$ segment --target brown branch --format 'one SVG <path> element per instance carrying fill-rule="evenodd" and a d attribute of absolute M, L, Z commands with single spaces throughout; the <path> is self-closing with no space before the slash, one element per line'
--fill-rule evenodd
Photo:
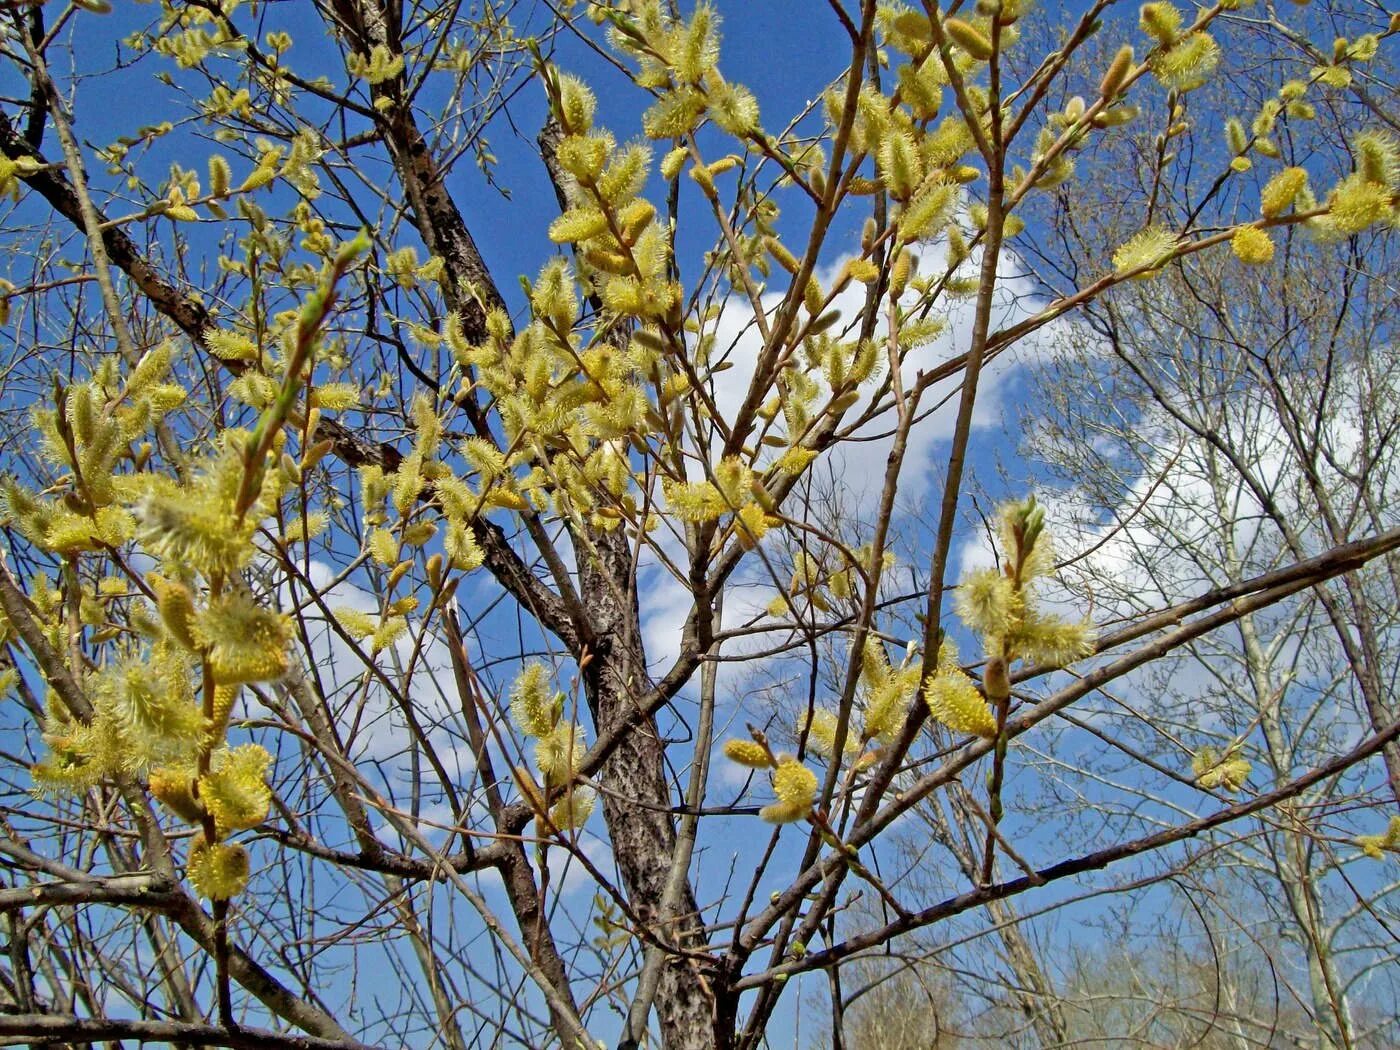
<path fill-rule="evenodd" d="M 291 1035 L 259 1029 L 243 1028 L 232 1030 L 204 1024 L 185 1022 L 91 1018 L 43 1014 L 0 1014 L 0 1038 L 31 1037 L 35 1040 L 81 1042 L 128 1039 L 141 1041 L 258 1050 L 262 1048 L 284 1048 L 288 1050 L 376 1050 L 370 1046 L 352 1039 L 331 1039 Z"/>
<path fill-rule="evenodd" d="M 1117 631 L 1100 636 L 1093 651 L 1101 653 L 1181 622 L 1189 616 L 1229 601 L 1265 590 L 1297 582 L 1319 582 L 1360 568 L 1370 561 L 1400 548 L 1400 528 L 1333 548 L 1319 555 L 1252 578 L 1212 590 L 1144 617 Z M 1041 666 L 1021 669 L 1011 675 L 1012 683 L 1020 683 L 1053 672 L 1059 668 Z"/>
<path fill-rule="evenodd" d="M 122 905 L 165 910 L 178 905 L 184 896 L 166 879 L 151 874 L 131 874 L 74 881 L 35 884 L 18 888 L 0 890 L 0 912 L 40 906 L 99 904 Z"/>
<path fill-rule="evenodd" d="M 1388 743 L 1400 737 L 1400 720 L 1350 750 L 1269 792 L 1218 810 L 1204 817 L 1042 868 L 1031 874 L 957 895 L 916 913 L 803 958 L 742 979 L 734 985 L 736 992 L 762 986 L 779 976 L 820 969 L 867 948 L 887 945 L 894 937 L 1000 899 L 1013 896 L 1031 888 L 1071 876 L 1108 867 L 1114 863 L 1182 841 L 1274 806 L 1380 752 Z"/>
<path fill-rule="evenodd" d="M 1400 548 L 1400 528 L 1328 551 L 1321 556 L 1204 595 L 1145 619 L 1147 632 L 1179 624 L 1186 614 L 1181 610 L 1202 601 L 1225 606 L 1208 615 L 1186 623 L 1112 662 L 1103 665 L 1007 722 L 1005 734 L 1013 739 L 1089 693 L 1184 644 L 1299 591 L 1358 568 L 1373 559 Z M 848 844 L 858 849 L 872 840 L 895 819 L 940 786 L 949 782 L 994 747 L 991 741 L 977 740 L 967 745 L 942 766 L 913 783 L 881 811 L 856 827 L 848 837 Z M 805 898 L 815 886 L 844 866 L 844 857 L 831 855 L 805 870 L 764 911 L 749 922 L 741 940 L 741 951 L 750 950 L 773 924 Z M 1116 643 L 1136 635 L 1131 628 L 1121 633 Z"/>
<path fill-rule="evenodd" d="M 175 323 L 201 351 L 236 375 L 248 367 L 245 362 L 222 359 L 210 352 L 206 337 L 215 324 L 205 306 L 170 283 L 151 263 L 123 228 L 108 225 L 101 215 L 102 242 L 111 263 L 120 268 L 157 311 Z M 576 635 L 560 598 L 543 585 L 511 546 L 503 528 L 479 516 L 472 524 L 474 536 L 486 556 L 484 564 L 513 597 L 568 644 Z M 80 198 L 60 168 L 52 167 L 17 133 L 6 115 L 0 113 L 0 153 L 12 160 L 28 157 L 45 166 L 21 179 L 79 230 L 85 229 Z M 404 457 L 393 445 L 365 439 L 337 420 L 322 417 L 317 433 L 332 441 L 334 454 L 351 468 L 374 464 L 392 472 Z"/>

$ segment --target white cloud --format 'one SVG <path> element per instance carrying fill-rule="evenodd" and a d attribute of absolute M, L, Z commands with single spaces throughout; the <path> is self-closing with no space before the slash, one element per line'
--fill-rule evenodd
<path fill-rule="evenodd" d="M 337 714 L 340 733 L 351 734 L 346 746 L 362 770 L 378 769 L 387 788 L 402 787 L 410 769 L 409 753 L 410 733 L 398 702 L 377 676 L 369 672 L 359 654 L 328 625 L 315 626 L 325 618 L 317 607 L 306 610 L 310 641 L 306 654 L 308 669 L 323 686 L 330 709 Z M 403 691 L 416 719 L 448 772 L 459 782 L 467 782 L 476 765 L 461 716 L 445 643 L 434 631 L 419 641 L 421 622 L 410 620 L 409 630 L 374 660 L 386 679 Z M 329 610 L 347 609 L 378 615 L 378 599 L 347 580 L 336 580 L 336 571 L 323 561 L 311 560 L 307 577 Z M 305 591 L 284 586 L 283 600 L 305 596 Z M 406 682 L 401 670 L 413 669 Z"/>
<path fill-rule="evenodd" d="M 1063 588 L 1047 589 L 1049 599 L 1082 612 L 1091 601 L 1096 622 L 1111 625 L 1297 561 L 1260 499 L 1265 492 L 1303 544 L 1305 557 L 1330 547 L 1298 453 L 1290 443 L 1269 391 L 1237 384 L 1219 393 L 1215 402 L 1188 409 L 1203 414 L 1254 481 L 1252 486 L 1223 454 L 1154 406 L 1118 422 L 1122 433 L 1102 436 L 1104 461 L 1136 472 L 1110 507 L 1102 505 L 1103 487 L 1090 483 L 1048 494 L 1047 510 L 1061 560 L 1086 551 L 1062 572 Z M 1320 613 L 1294 621 L 1289 617 L 1315 599 L 1309 590 L 1251 617 L 1263 657 L 1262 680 L 1281 692 L 1266 703 L 1277 706 L 1276 717 L 1301 719 L 1297 712 L 1322 704 L 1326 717 L 1301 720 L 1289 744 L 1329 753 L 1354 743 L 1366 720 L 1348 693 L 1337 641 Z M 1203 733 L 1225 741 L 1254 727 L 1259 705 L 1238 626 L 1229 626 L 1116 683 L 1115 692 L 1150 721 L 1183 732 L 1189 742 Z M 1349 479 L 1328 464 L 1358 463 L 1366 437 L 1359 409 L 1363 396 L 1356 374 L 1334 374 L 1329 407 L 1314 435 L 1324 450 L 1317 467 L 1335 505 L 1349 513 L 1368 502 L 1381 516 L 1357 520 L 1355 536 L 1386 528 L 1399 519 L 1389 465 L 1378 461 L 1366 475 Z M 985 539 L 976 536 L 960 552 L 964 568 L 990 559 Z M 1289 398 L 1296 407 L 1309 399 Z"/>
<path fill-rule="evenodd" d="M 925 416 L 911 429 L 901 472 L 897 512 L 918 513 L 942 470 L 941 454 L 955 428 L 962 376 L 958 375 L 930 387 L 920 402 Z M 722 304 L 713 356 L 731 366 L 714 377 L 714 396 L 719 416 L 733 419 L 746 394 L 762 344 L 748 301 L 735 294 Z M 892 446 L 893 412 L 889 412 L 863 427 L 851 440 L 824 456 L 848 506 L 858 508 L 865 518 L 881 492 L 888 456 Z M 659 568 L 648 575 L 641 596 L 644 638 L 652 669 L 667 669 L 679 651 L 682 628 L 692 605 L 687 585 Z M 984 430 L 1000 423 L 1010 374 L 1052 352 L 1067 322 L 1056 320 L 1019 343 L 1016 354 L 998 354 L 983 371 L 972 425 Z M 950 302 L 944 332 L 907 356 L 900 375 L 907 390 L 921 371 L 928 371 L 970 349 L 975 301 L 964 299 Z M 991 322 L 993 332 L 1036 314 L 1046 303 L 1018 258 L 1008 251 L 1004 256 Z M 751 555 L 726 592 L 725 625 L 731 627 L 758 613 L 772 595 L 770 575 L 759 559 Z M 864 304 L 865 287 L 852 282 L 833 303 L 845 324 L 858 317 Z M 726 656 L 774 644 L 771 636 L 755 635 L 742 647 L 734 642 L 726 646 Z M 677 538 L 655 537 L 675 563 L 684 565 L 684 552 Z M 842 257 L 817 276 L 829 287 L 848 257 Z M 720 664 L 722 674 L 732 682 L 745 669 L 739 664 Z M 778 292 L 763 296 L 764 309 L 773 310 L 781 300 Z M 925 260 L 942 259 L 940 245 L 927 245 Z M 974 273 L 981 257 L 976 253 L 964 266 Z M 869 389 L 863 401 L 847 415 L 851 419 L 868 403 Z M 691 476 L 701 476 L 697 465 Z"/>

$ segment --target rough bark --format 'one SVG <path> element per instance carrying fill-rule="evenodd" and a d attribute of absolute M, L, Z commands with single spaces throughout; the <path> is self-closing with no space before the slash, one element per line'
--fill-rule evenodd
<path fill-rule="evenodd" d="M 574 536 L 579 563 L 579 599 L 587 620 L 568 616 L 558 603 L 544 619 L 579 659 L 587 646 L 589 661 L 585 681 L 588 700 L 599 735 L 624 725 L 630 730 L 602 769 L 604 819 L 629 903 L 644 918 L 659 911 L 676 833 L 669 813 L 671 799 L 665 776 L 664 748 L 653 720 L 636 702 L 646 679 L 631 555 L 621 535 L 592 532 Z M 380 128 L 421 235 L 433 254 L 441 257 L 454 280 L 448 283 L 449 306 L 459 311 L 468 340 L 482 340 L 486 315 L 479 304 L 457 293 L 464 282 L 475 288 L 488 305 L 499 305 L 502 299 L 461 213 L 445 186 L 434 156 L 415 123 L 410 108 L 395 97 L 401 85 L 395 79 L 375 87 L 375 92 L 395 101 Z M 656 999 L 665 1045 L 672 1050 L 696 1050 L 710 1045 L 714 1000 L 707 983 L 684 961 L 665 966 Z M 342 0 L 335 4 L 339 31 L 349 34 L 349 43 L 366 53 L 377 43 L 396 51 L 395 29 L 383 10 L 370 3 Z M 680 901 L 678 929 L 684 931 L 699 910 L 688 886 Z"/>
<path fill-rule="evenodd" d="M 637 701 L 647 679 L 631 554 L 621 534 L 592 532 L 579 552 L 581 594 L 593 617 L 598 643 L 584 674 L 587 697 L 599 734 L 626 725 L 632 729 L 602 767 L 603 811 L 623 887 L 635 911 L 645 919 L 657 914 L 664 896 L 670 863 L 676 847 L 676 831 L 670 811 L 672 797 L 666 780 L 664 747 L 654 718 L 642 709 Z M 671 1050 L 706 1050 L 716 1044 L 714 991 L 710 976 L 692 959 L 668 959 L 661 972 L 656 1001 L 664 1046 Z M 685 949 L 699 946 L 699 910 L 688 882 L 681 891 L 675 927 L 656 931 L 659 936 Z"/>

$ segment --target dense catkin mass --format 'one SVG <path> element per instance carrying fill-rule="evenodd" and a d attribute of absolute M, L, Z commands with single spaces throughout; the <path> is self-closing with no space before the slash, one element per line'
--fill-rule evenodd
<path fill-rule="evenodd" d="M 548 671 L 543 663 L 531 662 L 525 665 L 517 676 L 511 690 L 510 707 L 512 721 L 525 737 L 533 740 L 533 757 L 547 793 L 556 800 L 549 806 L 548 819 L 559 831 L 580 829 L 593 811 L 596 795 L 591 788 L 577 785 L 576 781 L 587 750 L 587 741 L 582 727 L 564 716 L 565 696 L 561 693 L 550 693 Z M 540 814 L 544 813 L 544 800 L 538 800 Z"/>
<path fill-rule="evenodd" d="M 1060 667 L 1091 653 L 1095 636 L 1090 623 L 1066 619 L 1040 608 L 1035 588 L 1054 569 L 1053 544 L 1046 533 L 1044 508 L 1033 498 L 1001 507 L 997 521 L 999 566 L 974 569 L 960 581 L 954 605 L 961 620 L 981 638 L 986 654 L 981 691 L 956 665 L 956 656 L 950 645 L 939 655 L 937 668 L 925 685 L 925 699 L 933 716 L 954 731 L 993 738 L 998 734 L 997 720 L 987 700 L 1004 702 L 1010 695 L 1009 667 L 1015 660 L 1038 666 Z"/>
<path fill-rule="evenodd" d="M 138 771 L 153 763 L 195 752 L 203 739 L 206 727 L 202 711 L 196 700 L 187 661 L 164 645 L 149 650 L 145 660 L 134 659 L 115 665 L 96 677 L 92 684 L 101 716 L 100 723 L 114 734 L 114 745 L 121 750 L 120 764 L 125 768 Z"/>
<path fill-rule="evenodd" d="M 897 738 L 906 721 L 909 704 L 917 688 L 920 671 L 917 662 L 908 657 L 898 668 L 891 665 L 883 643 L 871 637 L 866 643 L 861 659 L 860 693 L 863 707 L 863 718 L 858 740 L 853 733 L 848 741 L 858 745 L 873 741 L 889 744 Z"/>
<path fill-rule="evenodd" d="M 251 524 L 237 522 L 219 493 L 207 491 L 214 487 L 210 484 L 188 493 L 173 493 L 167 485 L 159 485 L 133 508 L 139 526 L 138 537 L 152 552 L 175 563 L 197 566 L 203 571 L 235 571 L 245 565 L 252 555 Z"/>
<path fill-rule="evenodd" d="M 127 631 L 105 625 L 124 611 L 113 603 L 128 600 L 120 578 L 103 581 L 83 618 L 96 627 L 93 643 L 111 642 L 100 664 L 73 669 L 92 712 L 52 703 L 44 734 L 50 752 L 32 768 L 39 790 L 76 793 L 106 781 L 127 784 L 140 777 L 169 815 L 201 829 L 187 856 L 187 874 L 194 891 L 211 900 L 227 900 L 244 890 L 251 870 L 247 851 L 227 837 L 262 825 L 270 811 L 272 755 L 258 743 L 228 745 L 229 718 L 243 684 L 281 680 L 290 667 L 291 621 L 247 571 L 260 552 L 254 536 L 261 522 L 271 531 L 289 487 L 299 484 L 314 459 L 310 450 L 299 464 L 286 450 L 284 423 L 303 385 L 311 419 L 323 408 L 347 407 L 356 400 L 348 384 L 307 385 L 295 353 L 307 354 L 314 343 L 328 289 L 321 287 L 291 319 L 297 350 L 281 359 L 289 374 L 279 382 L 258 371 L 244 372 L 244 401 L 261 412 L 253 432 L 229 426 L 191 456 L 173 476 L 145 469 L 153 447 L 133 443 L 185 401 L 188 392 L 169 379 L 175 346 L 163 342 L 137 359 L 122 382 L 109 362 L 88 381 L 71 384 L 62 411 L 39 411 L 37 421 L 51 465 L 82 478 L 83 500 L 58 500 L 52 508 L 11 482 L 0 487 L 3 512 L 35 542 L 70 556 L 130 544 L 157 567 L 134 581 L 138 596 L 124 608 Z M 222 359 L 260 363 L 259 347 L 239 334 L 214 335 L 210 346 Z M 310 510 L 298 516 L 284 543 L 307 542 L 325 525 L 325 514 Z M 332 286 L 365 245 L 360 238 L 338 252 L 323 279 Z M 212 181 L 228 190 L 227 167 L 211 163 Z"/>

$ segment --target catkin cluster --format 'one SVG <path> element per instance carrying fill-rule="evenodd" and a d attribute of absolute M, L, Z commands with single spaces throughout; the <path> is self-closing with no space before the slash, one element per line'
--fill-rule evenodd
<path fill-rule="evenodd" d="M 997 516 L 999 566 L 972 570 L 959 584 L 954 606 L 961 620 L 980 638 L 985 656 L 981 692 L 957 665 L 955 650 L 948 644 L 940 651 L 936 671 L 928 678 L 924 695 L 933 716 L 953 730 L 993 738 L 1000 728 L 994 708 L 1004 708 L 1010 697 L 1009 669 L 1018 661 L 1040 666 L 1061 667 L 1093 651 L 1094 631 L 1087 622 L 1068 620 L 1042 608 L 1035 592 L 1054 567 L 1052 544 L 1045 533 L 1045 509 L 1033 498 L 1004 506 Z"/>
<path fill-rule="evenodd" d="M 527 771 L 520 770 L 520 780 L 541 814 L 547 813 L 550 824 L 558 830 L 581 829 L 594 809 L 597 796 L 592 788 L 574 783 L 586 750 L 583 729 L 575 722 L 564 717 L 565 698 L 563 693 L 550 691 L 547 670 L 538 662 L 526 665 L 516 679 L 511 690 L 510 711 L 512 720 L 522 735 L 534 742 L 534 758 L 543 782 L 543 794 Z"/>
<path fill-rule="evenodd" d="M 50 691 L 43 732 L 48 751 L 31 769 L 37 791 L 78 794 L 101 784 L 141 782 L 173 815 L 197 829 L 188 855 L 188 877 L 198 893 L 212 900 L 227 900 L 244 890 L 250 870 L 246 850 L 232 836 L 260 825 L 270 812 L 272 757 L 259 743 L 229 744 L 229 717 L 243 685 L 280 679 L 289 669 L 290 622 L 254 585 L 255 529 L 280 520 L 283 498 L 326 450 L 315 442 L 318 386 L 310 381 L 318 360 L 319 332 L 337 281 L 366 245 L 360 238 L 338 249 L 318 291 L 279 325 L 275 352 L 245 345 L 235 334 L 210 335 L 211 349 L 237 357 L 273 388 L 253 430 L 222 429 L 212 447 L 184 457 L 175 475 L 156 465 L 150 436 L 163 436 L 167 456 L 174 444 L 166 423 L 188 396 L 175 374 L 176 346 L 165 342 L 142 355 L 123 373 L 114 354 L 88 379 L 55 389 L 53 404 L 34 413 L 45 467 L 61 481 L 36 494 L 9 477 L 0 483 L 0 516 L 38 550 L 50 553 L 63 565 L 63 593 L 42 574 L 28 585 L 55 659 L 68 659 L 62 674 L 77 688 Z M 306 452 L 298 463 L 287 451 L 286 422 L 300 412 Z M 138 551 L 155 566 L 138 577 L 120 552 Z M 97 655 L 89 660 L 80 644 L 84 633 Z M 121 572 L 93 580 L 104 564 Z M 302 516 L 301 542 L 310 535 Z"/>

